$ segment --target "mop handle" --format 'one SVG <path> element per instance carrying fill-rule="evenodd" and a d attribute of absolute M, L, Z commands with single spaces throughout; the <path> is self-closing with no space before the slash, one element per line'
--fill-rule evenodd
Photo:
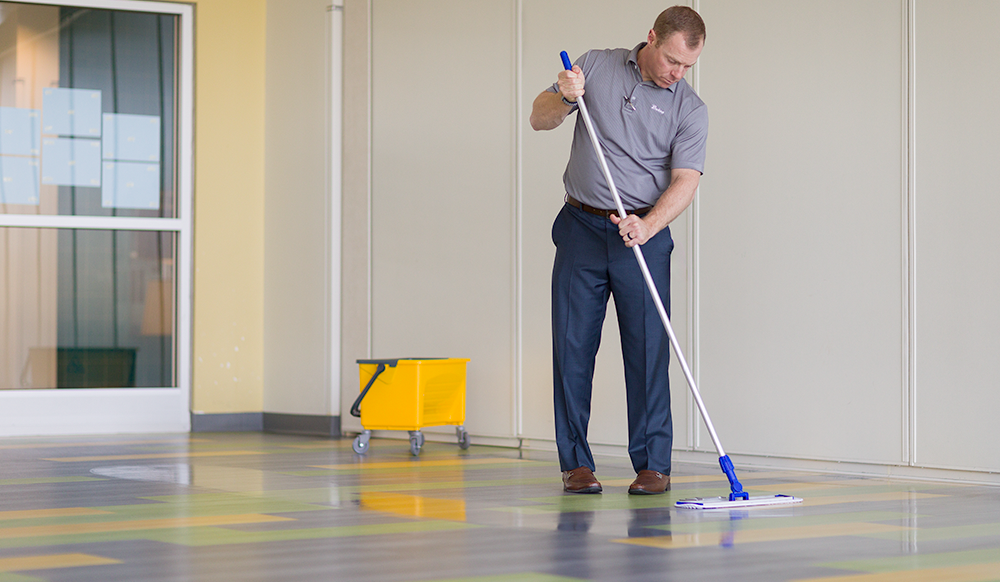
<path fill-rule="evenodd" d="M 689 367 L 685 359 L 643 255 L 639 244 L 632 247 L 638 263 L 659 315 L 700 412 L 720 457 L 726 456 Z M 627 214 L 615 185 L 586 106 L 583 96 L 579 96 L 577 102 L 592 144 L 612 195 L 620 217 L 624 219 Z M 565 70 L 572 70 L 572 64 L 566 51 L 562 51 L 560 54 Z"/>

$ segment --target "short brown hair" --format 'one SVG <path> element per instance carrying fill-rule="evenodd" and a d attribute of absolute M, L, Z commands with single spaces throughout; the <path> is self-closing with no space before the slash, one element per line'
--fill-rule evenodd
<path fill-rule="evenodd" d="M 706 31 L 704 22 L 696 11 L 686 6 L 674 6 L 661 12 L 655 21 L 653 28 L 658 44 L 665 41 L 676 32 L 684 33 L 688 48 L 693 49 L 701 44 L 706 39 Z"/>

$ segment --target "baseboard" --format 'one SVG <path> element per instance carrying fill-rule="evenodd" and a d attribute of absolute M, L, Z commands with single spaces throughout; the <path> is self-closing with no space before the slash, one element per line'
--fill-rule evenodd
<path fill-rule="evenodd" d="M 1000 485 L 1000 474 L 994 472 L 944 468 L 841 461 L 802 459 L 740 454 L 730 454 L 731 459 L 737 468 L 752 470 L 775 470 L 798 471 L 863 477 L 868 478 L 917 481 L 927 481 L 981 485 Z M 691 451 L 674 449 L 673 458 L 679 462 L 702 464 L 718 467 L 719 457 L 713 452 Z"/>
<path fill-rule="evenodd" d="M 341 436 L 341 427 L 340 416 L 305 415 L 299 414 L 271 413 L 264 412 L 263 417 L 263 432 L 294 434 L 335 437 Z"/>
<path fill-rule="evenodd" d="M 191 413 L 191 432 L 261 432 L 264 426 L 263 413 L 256 412 L 248 413 L 227 413 L 201 414 Z"/>
<path fill-rule="evenodd" d="M 892 479 L 916 481 L 930 481 L 976 485 L 1000 485 L 1000 474 L 992 472 L 942 468 L 824 460 L 801 459 L 745 454 L 728 454 L 736 468 L 742 470 L 780 470 L 855 476 L 869 478 Z M 720 471 L 718 455 L 714 452 L 673 449 L 671 458 L 678 463 L 689 463 L 710 466 Z M 593 455 L 628 459 L 627 446 L 591 444 Z M 521 447 L 526 450 L 557 451 L 554 440 L 524 438 Z M 472 443 L 477 442 L 474 435 Z"/>

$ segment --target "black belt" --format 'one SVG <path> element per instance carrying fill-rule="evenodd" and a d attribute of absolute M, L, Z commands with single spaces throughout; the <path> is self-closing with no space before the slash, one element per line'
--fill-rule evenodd
<path fill-rule="evenodd" d="M 565 198 L 566 203 L 574 207 L 589 213 L 608 218 L 612 215 L 618 215 L 618 210 L 608 210 L 596 208 L 582 203 L 571 196 L 567 194 Z M 628 210 L 626 214 L 644 215 L 653 209 L 650 207 L 645 207 L 632 210 Z"/>

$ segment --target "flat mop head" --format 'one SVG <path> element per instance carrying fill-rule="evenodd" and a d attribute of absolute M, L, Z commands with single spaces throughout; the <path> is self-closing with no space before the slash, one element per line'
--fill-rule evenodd
<path fill-rule="evenodd" d="M 732 500 L 728 497 L 696 498 L 684 499 L 676 502 L 676 507 L 680 508 L 705 510 L 749 508 L 756 507 L 787 505 L 801 503 L 804 499 L 792 496 L 780 495 L 752 496 Z"/>
<path fill-rule="evenodd" d="M 734 466 L 728 455 L 722 455 L 719 460 L 722 471 L 727 475 L 732 491 L 728 497 L 704 498 L 691 498 L 678 501 L 676 507 L 680 508 L 710 510 L 715 509 L 729 509 L 774 506 L 801 503 L 804 499 L 782 494 L 750 497 L 748 493 L 744 491 L 741 484 L 735 474 Z"/>

